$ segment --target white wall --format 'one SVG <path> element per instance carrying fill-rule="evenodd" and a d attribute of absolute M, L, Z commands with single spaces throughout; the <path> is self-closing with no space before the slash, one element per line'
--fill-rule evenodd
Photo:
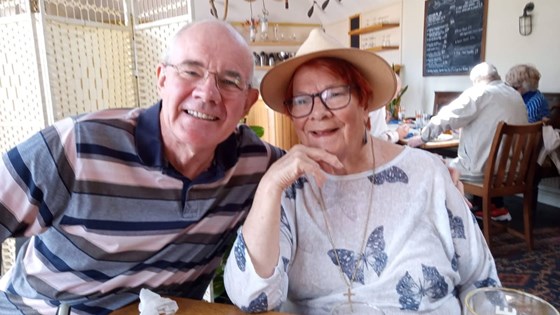
<path fill-rule="evenodd" d="M 533 0 L 535 7 L 533 14 L 533 33 L 528 36 L 521 36 L 518 32 L 518 20 L 528 0 L 487 0 L 488 6 L 485 52 L 485 60 L 495 65 L 503 78 L 510 67 L 519 63 L 530 63 L 535 65 L 541 73 L 540 90 L 544 92 L 560 92 L 560 40 L 558 36 L 560 29 L 560 19 L 557 15 L 560 11 L 560 0 Z M 406 110 L 407 114 L 412 114 L 417 109 L 432 112 L 433 94 L 435 90 L 448 91 L 462 91 L 471 85 L 468 75 L 456 76 L 422 76 L 423 55 L 424 8 L 425 0 L 402 0 L 401 41 L 400 59 L 402 64 L 401 75 L 404 84 L 410 86 L 407 92 L 403 97 L 402 104 Z M 325 26 L 326 31 L 336 37 L 344 43 L 348 43 L 348 16 L 345 19 Z M 363 7 L 362 16 L 381 14 L 386 8 L 373 7 L 369 8 Z"/>
<path fill-rule="evenodd" d="M 365 9 L 360 12 L 360 17 L 361 27 L 369 26 L 368 24 L 375 24 L 379 18 L 383 18 L 387 22 L 395 22 L 400 23 L 402 14 L 402 6 L 400 1 L 392 1 L 391 3 L 381 6 L 378 5 L 374 8 Z M 350 46 L 350 38 L 348 34 L 349 30 L 349 17 L 343 17 L 341 20 L 324 25 L 325 31 L 329 34 L 338 39 L 340 42 Z M 401 28 L 394 28 L 378 32 L 361 35 L 361 43 L 368 39 L 375 38 L 375 46 L 380 46 L 383 36 L 389 36 L 391 45 L 401 45 Z M 378 51 L 378 54 L 391 64 L 402 64 L 401 50 Z"/>
<path fill-rule="evenodd" d="M 533 12 L 533 33 L 528 36 L 521 36 L 518 31 L 518 19 L 522 12 L 527 0 L 488 0 L 488 6 L 485 60 L 495 65 L 498 69 L 503 78 L 510 67 L 519 63 L 530 63 L 535 65 L 541 73 L 540 90 L 544 92 L 560 92 L 560 41 L 557 36 L 560 29 L 560 20 L 557 15 L 560 10 L 560 0 L 534 0 L 535 8 Z M 467 88 L 471 85 L 468 75 L 460 76 L 422 76 L 424 0 L 403 0 L 402 47 L 402 62 L 404 66 L 401 73 L 404 84 L 408 84 L 409 88 L 402 101 L 409 114 L 416 109 L 422 109 L 431 113 L 433 101 L 433 92 L 437 90 L 460 91 Z"/>

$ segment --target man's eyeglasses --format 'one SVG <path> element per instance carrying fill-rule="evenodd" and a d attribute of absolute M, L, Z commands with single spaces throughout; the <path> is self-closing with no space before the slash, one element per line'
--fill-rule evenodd
<path fill-rule="evenodd" d="M 185 63 L 176 65 L 164 63 L 164 66 L 173 68 L 182 79 L 192 84 L 197 84 L 206 81 L 210 74 L 214 75 L 217 88 L 223 92 L 234 93 L 243 91 L 250 86 L 250 85 L 243 81 L 239 74 L 235 72 L 225 72 L 223 73 L 213 72 L 199 65 L 190 63 Z"/>
<path fill-rule="evenodd" d="M 313 109 L 315 97 L 319 97 L 323 105 L 330 110 L 336 110 L 341 109 L 349 105 L 351 98 L 351 93 L 352 85 L 345 85 L 343 86 L 331 87 L 315 94 L 293 96 L 293 99 L 285 100 L 284 103 L 290 115 L 294 118 L 301 118 L 310 115 Z"/>

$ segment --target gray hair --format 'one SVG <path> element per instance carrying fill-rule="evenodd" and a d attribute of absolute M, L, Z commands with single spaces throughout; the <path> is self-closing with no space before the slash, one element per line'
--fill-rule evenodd
<path fill-rule="evenodd" d="M 519 64 L 512 67 L 507 73 L 505 77 L 506 82 L 511 86 L 520 91 L 522 94 L 530 91 L 534 91 L 538 89 L 539 83 L 541 76 L 540 72 L 534 66 L 527 64 Z"/>
<path fill-rule="evenodd" d="M 495 66 L 491 64 L 486 62 L 482 62 L 474 67 L 473 68 L 470 73 L 470 79 L 474 84 L 479 83 L 486 83 L 497 80 L 502 80 Z"/>

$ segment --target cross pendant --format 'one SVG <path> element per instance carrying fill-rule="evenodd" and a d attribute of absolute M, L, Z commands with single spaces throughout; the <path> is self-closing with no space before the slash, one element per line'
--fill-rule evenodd
<path fill-rule="evenodd" d="M 352 293 L 351 289 L 349 286 L 347 289 L 347 293 L 343 293 L 344 296 L 347 296 L 348 302 L 351 306 L 352 304 L 351 296 L 355 295 L 356 294 Z"/>

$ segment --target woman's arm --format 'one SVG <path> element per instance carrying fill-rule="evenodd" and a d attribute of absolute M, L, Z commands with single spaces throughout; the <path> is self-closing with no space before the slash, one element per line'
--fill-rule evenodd
<path fill-rule="evenodd" d="M 224 278 L 225 285 L 229 298 L 243 310 L 249 312 L 257 312 L 278 308 L 285 300 L 287 295 L 288 279 L 288 265 L 292 261 L 297 240 L 297 233 L 294 222 L 295 200 L 281 197 L 292 184 L 305 174 L 309 176 L 314 176 L 318 183 L 322 183 L 325 178 L 323 170 L 342 166 L 336 157 L 322 150 L 298 145 L 271 166 L 259 184 L 252 207 L 242 229 L 239 233 L 228 259 L 225 269 Z"/>
<path fill-rule="evenodd" d="M 268 277 L 272 275 L 279 256 L 280 210 L 281 197 L 284 190 L 300 177 L 305 174 L 313 176 L 320 185 L 325 179 L 323 171 L 343 167 L 336 157 L 321 149 L 306 147 L 302 145 L 296 145 L 289 152 L 270 167 L 259 183 L 251 209 L 242 229 L 243 236 L 251 259 L 259 276 Z"/>

